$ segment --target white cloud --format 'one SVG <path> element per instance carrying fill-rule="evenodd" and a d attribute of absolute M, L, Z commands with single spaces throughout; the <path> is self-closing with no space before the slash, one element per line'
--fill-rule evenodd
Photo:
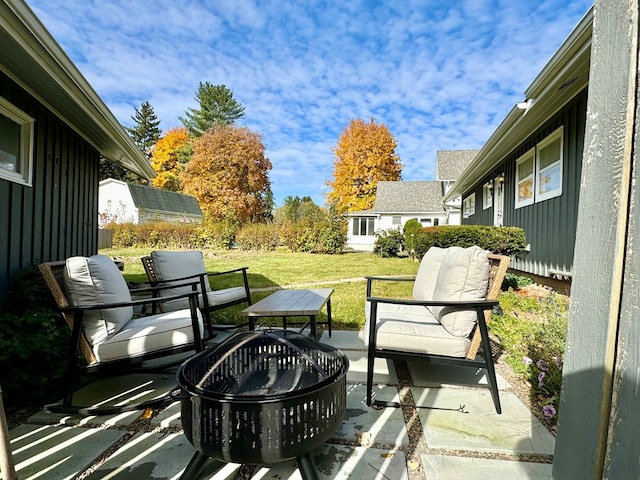
<path fill-rule="evenodd" d="M 194 97 L 199 81 L 227 85 L 247 110 L 241 124 L 260 132 L 274 168 L 270 175 L 276 203 L 288 195 L 310 195 L 317 203 L 324 204 L 325 181 L 332 176 L 333 155 L 331 150 L 350 119 L 357 118 L 385 123 L 397 139 L 405 180 L 433 179 L 437 149 L 480 148 L 515 102 L 523 100 L 523 92 L 590 7 L 589 0 L 548 0 L 540 2 L 514 2 L 510 0 L 413 0 L 402 3 L 387 1 L 330 1 L 323 4 L 279 1 L 193 0 L 178 2 L 163 0 L 150 3 L 132 0 L 93 1 L 81 0 L 26 0 L 120 121 L 129 126 L 135 109 L 143 100 L 151 102 L 164 130 L 180 125 L 179 119 L 187 108 L 196 106 Z"/>

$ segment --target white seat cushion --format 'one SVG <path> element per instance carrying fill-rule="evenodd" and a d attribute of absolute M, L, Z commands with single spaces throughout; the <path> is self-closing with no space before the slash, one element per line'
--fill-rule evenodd
<path fill-rule="evenodd" d="M 152 251 L 151 256 L 153 263 L 153 268 L 157 278 L 160 281 L 169 281 L 177 278 L 181 278 L 199 274 L 206 274 L 206 269 L 201 251 Z M 160 291 L 160 296 L 168 296 L 188 293 L 192 289 L 189 287 L 179 287 L 181 288 L 164 289 Z M 211 289 L 208 280 L 205 283 L 205 289 L 210 292 Z M 191 282 L 197 280 L 195 277 Z M 199 285 L 197 290 L 201 291 Z M 184 283 L 184 281 L 177 283 Z"/>
<path fill-rule="evenodd" d="M 66 260 L 66 266 L 63 272 L 63 280 L 66 294 L 71 304 L 75 306 L 86 306 L 102 304 L 131 302 L 131 297 L 124 277 L 110 257 L 102 255 L 96 255 L 89 257 L 71 257 Z M 133 307 L 128 307 L 90 311 L 84 313 L 84 323 L 85 333 L 89 341 L 93 344 L 98 344 L 120 331 L 133 316 Z"/>
<path fill-rule="evenodd" d="M 383 304 L 378 303 L 376 348 L 418 353 L 462 357 L 466 355 L 470 342 L 469 338 L 461 338 L 450 334 L 437 320 L 425 306 Z M 368 303 L 366 308 L 367 316 L 364 329 L 361 333 L 364 342 L 368 347 L 369 318 L 370 306 Z"/>
<path fill-rule="evenodd" d="M 92 347 L 97 360 L 103 362 L 124 358 L 133 357 L 166 348 L 179 346 L 193 343 L 193 329 L 189 310 L 176 311 L 132 319 L 119 332 L 103 342 Z M 203 332 L 203 320 L 198 310 L 198 320 L 201 336 Z"/>
<path fill-rule="evenodd" d="M 488 252 L 476 246 L 467 248 L 453 247 L 447 248 L 447 253 L 441 264 L 433 294 L 433 300 L 451 301 L 478 300 L 484 300 L 487 294 L 489 270 Z M 432 313 L 450 334 L 462 338 L 468 337 L 475 326 L 477 318 L 476 310 L 456 311 L 449 307 L 431 307 Z"/>
<path fill-rule="evenodd" d="M 246 292 L 244 287 L 233 287 L 225 289 L 208 291 L 207 295 L 208 303 L 210 308 L 236 301 L 246 299 Z M 172 311 L 182 309 L 189 308 L 188 298 L 184 298 L 161 303 L 164 311 Z M 204 305 L 201 293 L 198 297 L 199 307 L 204 309 Z"/>

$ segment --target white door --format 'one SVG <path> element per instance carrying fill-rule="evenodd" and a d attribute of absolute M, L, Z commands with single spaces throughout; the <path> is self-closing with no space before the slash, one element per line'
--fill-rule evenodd
<path fill-rule="evenodd" d="M 504 176 L 502 175 L 495 178 L 494 181 L 494 226 L 503 226 L 504 193 Z"/>

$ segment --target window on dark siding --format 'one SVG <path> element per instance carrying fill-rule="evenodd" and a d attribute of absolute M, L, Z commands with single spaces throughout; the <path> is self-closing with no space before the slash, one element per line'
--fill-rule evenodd
<path fill-rule="evenodd" d="M 33 119 L 0 96 L 0 178 L 27 185 L 31 185 L 33 136 Z"/>

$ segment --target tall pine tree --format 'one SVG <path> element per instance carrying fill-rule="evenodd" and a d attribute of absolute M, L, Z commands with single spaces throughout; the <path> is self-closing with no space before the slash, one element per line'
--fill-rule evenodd
<path fill-rule="evenodd" d="M 151 156 L 151 148 L 157 143 L 161 136 L 161 130 L 159 127 L 160 122 L 154 112 L 153 108 L 149 102 L 146 101 L 141 104 L 140 109 L 135 108 L 135 115 L 131 117 L 136 124 L 132 127 L 126 129 L 138 147 L 146 154 L 148 158 Z"/>
<path fill-rule="evenodd" d="M 224 85 L 212 85 L 208 82 L 204 83 L 200 82 L 195 98 L 199 105 L 199 108 L 188 108 L 185 112 L 186 117 L 180 117 L 180 120 L 187 129 L 190 136 L 199 137 L 203 134 L 211 127 L 215 125 L 219 126 L 230 125 L 240 118 L 244 116 L 244 107 L 233 98 L 233 93 Z"/>

